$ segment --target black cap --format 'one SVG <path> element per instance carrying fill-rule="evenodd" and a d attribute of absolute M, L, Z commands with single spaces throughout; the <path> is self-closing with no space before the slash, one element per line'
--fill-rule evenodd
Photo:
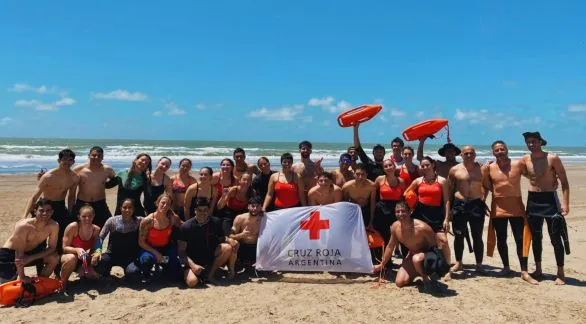
<path fill-rule="evenodd" d="M 536 138 L 542 141 L 542 146 L 545 146 L 547 143 L 547 141 L 541 137 L 540 133 L 538 132 L 526 132 L 522 134 L 524 137 L 526 141 L 528 137 L 529 138 Z"/>
<path fill-rule="evenodd" d="M 443 147 L 438 150 L 438 154 L 443 157 L 445 157 L 445 151 L 449 149 L 454 150 L 456 155 L 458 155 L 462 152 L 461 151 L 458 147 L 451 143 L 447 143 L 443 145 Z"/>

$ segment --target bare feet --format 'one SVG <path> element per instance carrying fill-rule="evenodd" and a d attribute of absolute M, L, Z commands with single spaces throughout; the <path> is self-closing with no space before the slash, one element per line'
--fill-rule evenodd
<path fill-rule="evenodd" d="M 454 272 L 463 270 L 463 265 L 461 261 L 456 261 L 456 263 L 450 268 L 450 272 Z"/>
<path fill-rule="evenodd" d="M 555 285 L 565 285 L 565 277 L 564 273 L 562 273 L 558 272 L 557 277 L 555 281 Z"/>
<path fill-rule="evenodd" d="M 537 285 L 540 283 L 528 274 L 530 273 L 523 271 L 521 275 L 521 278 L 525 281 L 533 285 Z"/>
<path fill-rule="evenodd" d="M 449 272 L 441 279 L 445 282 L 447 282 L 451 281 L 452 277 L 451 279 L 451 273 Z"/>

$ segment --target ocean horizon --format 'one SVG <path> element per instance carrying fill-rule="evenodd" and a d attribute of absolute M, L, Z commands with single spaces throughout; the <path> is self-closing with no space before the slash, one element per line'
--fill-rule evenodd
<path fill-rule="evenodd" d="M 20 174 L 35 173 L 42 168 L 49 169 L 56 167 L 58 151 L 70 147 L 76 154 L 76 164 L 85 163 L 91 146 L 100 146 L 105 150 L 104 163 L 110 165 L 116 170 L 128 168 L 137 154 L 145 152 L 151 156 L 154 164 L 161 156 L 168 156 L 172 161 L 171 173 L 176 171 L 179 160 L 183 158 L 192 159 L 194 171 L 206 165 L 218 170 L 220 160 L 227 157 L 232 159 L 232 152 L 237 147 L 243 148 L 246 152 L 248 163 L 254 163 L 261 155 L 270 159 L 273 169 L 279 169 L 280 154 L 287 152 L 293 154 L 295 162 L 300 159 L 297 142 L 190 140 L 160 140 L 102 139 L 44 138 L 0 138 L 0 174 Z M 352 142 L 312 142 L 313 146 L 312 159 L 324 158 L 322 165 L 327 168 L 334 168 L 338 166 L 339 155 L 345 152 Z M 564 163 L 586 163 L 586 147 L 546 146 L 545 150 L 559 155 Z M 481 162 L 494 159 L 490 145 L 473 145 L 477 152 L 477 160 Z M 441 157 L 436 152 L 445 139 L 427 141 L 423 153 L 437 159 Z M 518 158 L 529 151 L 525 146 L 510 145 L 509 154 L 511 158 Z M 363 147 L 369 156 L 375 143 L 363 143 Z M 390 153 L 390 143 L 380 143 L 387 147 L 387 158 Z M 419 142 L 405 142 L 416 149 Z"/>

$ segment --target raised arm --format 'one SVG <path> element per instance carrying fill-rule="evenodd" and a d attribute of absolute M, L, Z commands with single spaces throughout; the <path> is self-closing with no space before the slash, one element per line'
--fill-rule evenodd
<path fill-rule="evenodd" d="M 355 125 L 354 125 L 353 129 L 354 133 L 354 144 L 356 153 L 360 159 L 362 163 L 368 163 L 371 161 L 362 148 L 360 143 L 358 130 L 359 124 Z"/>
<path fill-rule="evenodd" d="M 424 137 L 419 139 L 419 143 L 417 149 L 416 155 L 416 159 L 421 162 L 423 160 L 424 156 L 424 144 L 427 137 Z"/>

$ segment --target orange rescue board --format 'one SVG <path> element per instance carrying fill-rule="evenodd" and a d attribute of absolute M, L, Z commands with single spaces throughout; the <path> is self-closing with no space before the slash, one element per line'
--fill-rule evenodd
<path fill-rule="evenodd" d="M 357 124 L 365 122 L 369 120 L 377 114 L 382 110 L 382 105 L 363 105 L 349 110 L 342 113 L 338 116 L 338 124 L 342 127 L 351 127 Z"/>
<path fill-rule="evenodd" d="M 384 246 L 384 240 L 378 231 L 372 229 L 368 229 L 366 230 L 367 234 L 367 238 L 369 246 L 369 248 L 385 247 Z"/>
<path fill-rule="evenodd" d="M 407 128 L 403 131 L 403 138 L 407 141 L 411 141 L 415 140 L 435 134 L 448 124 L 448 119 L 431 119 L 433 120 L 428 120 L 411 126 Z"/>
<path fill-rule="evenodd" d="M 31 277 L 31 282 L 34 286 L 36 290 L 35 300 L 48 296 L 56 292 L 62 287 L 62 283 L 60 280 L 44 277 Z M 21 280 L 14 280 L 0 285 L 0 305 L 13 305 L 21 295 L 24 289 Z M 24 295 L 24 299 L 30 298 L 32 295 L 25 291 Z"/>

